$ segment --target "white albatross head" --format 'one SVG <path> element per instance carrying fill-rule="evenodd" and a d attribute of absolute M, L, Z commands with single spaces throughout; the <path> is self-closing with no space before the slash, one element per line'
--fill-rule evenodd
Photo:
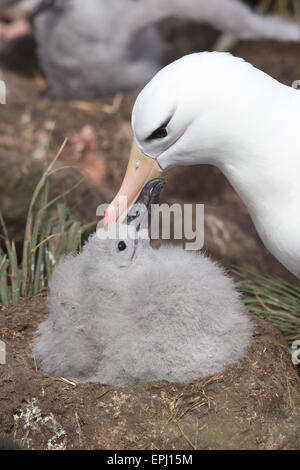
<path fill-rule="evenodd" d="M 159 168 L 163 171 L 176 165 L 190 165 L 202 163 L 212 163 L 216 146 L 216 138 L 226 123 L 226 106 L 229 98 L 228 91 L 228 69 L 233 74 L 232 67 L 247 63 L 226 53 L 196 53 L 184 57 L 174 62 L 159 72 L 140 93 L 135 102 L 132 115 L 132 127 L 135 141 L 141 153 L 155 160 Z"/>
<path fill-rule="evenodd" d="M 238 191 L 243 199 L 251 205 L 251 194 L 259 192 L 265 184 L 256 177 L 267 163 L 266 141 L 271 155 L 276 146 L 276 136 L 281 122 L 273 116 L 283 113 L 287 90 L 292 90 L 240 58 L 235 57 L 228 53 L 210 52 L 201 52 L 188 55 L 166 66 L 146 85 L 137 98 L 132 112 L 132 128 L 135 140 L 124 180 L 118 193 L 106 212 L 106 224 L 114 219 L 113 211 L 122 222 L 146 182 L 153 178 L 159 177 L 163 171 L 175 166 L 203 164 L 211 164 L 220 168 Z M 253 192 L 253 181 L 257 186 Z M 281 169 L 278 173 L 281 178 Z"/>
<path fill-rule="evenodd" d="M 243 60 L 226 53 L 204 52 L 186 56 L 162 69 L 146 86 L 137 97 L 132 114 L 132 127 L 135 141 L 124 180 L 119 192 L 108 208 L 104 223 L 108 224 L 116 218 L 122 221 L 147 181 L 158 176 L 165 170 L 174 166 L 193 165 L 205 163 L 217 166 L 225 175 L 246 205 L 259 235 L 270 252 L 295 275 L 300 277 L 300 219 L 299 215 L 300 199 L 300 145 L 299 141 L 300 91 L 283 84 Z"/>

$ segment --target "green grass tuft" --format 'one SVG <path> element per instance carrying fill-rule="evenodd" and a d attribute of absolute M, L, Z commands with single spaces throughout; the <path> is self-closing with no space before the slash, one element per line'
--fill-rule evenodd
<path fill-rule="evenodd" d="M 276 279 L 255 274 L 251 274 L 247 273 L 247 279 L 237 282 L 238 288 L 242 295 L 243 300 L 249 312 L 253 313 L 277 326 L 285 336 L 290 346 L 294 340 L 300 340 L 300 288 L 292 284 L 281 279 Z M 238 272 L 240 275 L 245 276 L 245 273 Z"/>
<path fill-rule="evenodd" d="M 0 227 L 2 231 L 1 237 L 4 241 L 5 249 L 0 248 L 0 304 L 10 306 L 18 302 L 23 298 L 34 294 L 47 286 L 52 274 L 54 267 L 63 256 L 81 250 L 83 237 L 97 222 L 84 225 L 71 219 L 70 212 L 64 203 L 59 203 L 58 201 L 78 186 L 80 182 L 56 198 L 49 201 L 49 178 L 53 172 L 53 166 L 63 151 L 66 141 L 65 141 L 58 153 L 43 174 L 34 191 L 29 207 L 24 236 L 22 260 L 19 262 L 14 240 L 10 239 L 1 211 L 0 212 Z M 49 210 L 56 202 L 57 208 L 55 216 L 49 217 Z M 34 208 L 39 202 L 39 209 L 34 213 Z"/>

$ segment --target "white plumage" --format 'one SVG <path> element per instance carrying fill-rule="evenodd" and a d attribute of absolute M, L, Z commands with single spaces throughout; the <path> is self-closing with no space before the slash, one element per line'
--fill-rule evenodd
<path fill-rule="evenodd" d="M 153 381 L 165 379 L 171 381 L 187 381 L 214 374 L 234 364 L 243 357 L 250 340 L 251 324 L 232 281 L 218 265 L 199 253 L 185 252 L 176 246 L 168 246 L 155 250 L 139 241 L 137 248 L 131 237 L 121 236 L 119 240 L 100 240 L 93 234 L 80 255 L 68 258 L 59 264 L 55 271 L 51 282 L 49 299 L 50 315 L 38 328 L 39 337 L 34 349 L 43 369 L 47 372 L 84 381 L 99 381 L 118 386 L 135 384 L 141 381 Z M 120 253 L 118 246 L 120 239 L 126 242 L 127 248 Z"/>
<path fill-rule="evenodd" d="M 235 0 L 89 0 L 52 0 L 54 5 L 36 16 L 34 23 L 39 57 L 49 85 L 49 94 L 57 98 L 87 98 L 102 95 L 112 94 L 118 91 L 132 89 L 145 83 L 162 67 L 159 39 L 154 25 L 165 18 L 172 17 L 207 23 L 222 31 L 230 32 L 239 38 L 268 38 L 291 41 L 300 41 L 300 25 L 274 15 L 263 16 L 252 12 L 247 6 Z"/>
<path fill-rule="evenodd" d="M 277 81 L 248 63 L 227 53 L 212 52 L 188 55 L 161 70 L 140 93 L 133 108 L 132 125 L 137 144 L 141 151 L 156 161 L 162 170 L 178 165 L 212 164 L 220 168 L 245 202 L 260 237 L 271 253 L 291 272 L 300 278 L 300 145 L 299 134 L 300 112 L 300 92 Z M 160 127 L 164 127 L 164 136 L 149 138 Z"/>

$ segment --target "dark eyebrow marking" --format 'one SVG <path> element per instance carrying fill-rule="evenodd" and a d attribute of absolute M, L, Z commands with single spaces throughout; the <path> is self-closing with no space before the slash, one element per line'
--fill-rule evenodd
<path fill-rule="evenodd" d="M 158 131 L 166 128 L 170 122 L 173 116 L 174 116 L 174 112 L 173 114 L 169 116 L 165 122 L 164 122 L 155 130 L 145 139 L 146 141 L 154 139 L 153 138 L 153 134 L 154 134 Z"/>
<path fill-rule="evenodd" d="M 163 127 L 167 127 L 167 126 L 170 122 L 174 114 L 173 112 L 161 126 L 159 126 L 160 128 Z"/>

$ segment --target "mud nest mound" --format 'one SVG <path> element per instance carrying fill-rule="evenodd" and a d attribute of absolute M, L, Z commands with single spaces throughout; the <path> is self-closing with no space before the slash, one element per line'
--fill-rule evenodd
<path fill-rule="evenodd" d="M 70 379 L 50 376 L 39 370 L 32 352 L 35 328 L 48 314 L 46 299 L 47 291 L 42 292 L 10 308 L 0 310 L 0 339 L 6 343 L 7 356 L 5 365 L 0 365 L 1 400 L 0 415 L 0 434 L 13 438 L 22 446 L 29 449 L 237 449 L 300 449 L 300 384 L 284 338 L 277 328 L 258 318 L 253 319 L 255 325 L 252 343 L 247 355 L 242 362 L 218 375 L 186 384 L 162 382 L 140 384 L 134 387 L 115 388 L 106 384 L 96 383 L 81 384 Z"/>

